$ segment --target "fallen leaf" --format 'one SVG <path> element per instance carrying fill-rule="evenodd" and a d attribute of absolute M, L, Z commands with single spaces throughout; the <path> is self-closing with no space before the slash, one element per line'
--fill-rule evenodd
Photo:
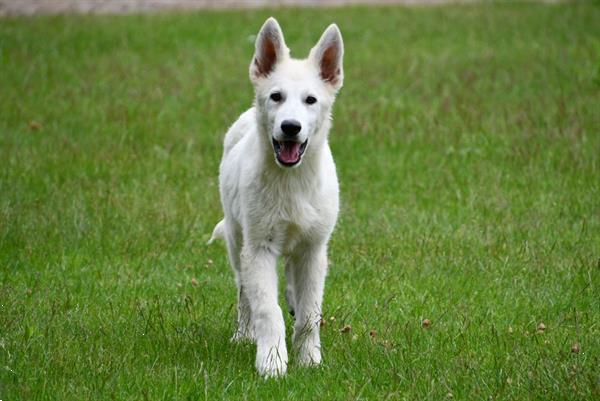
<path fill-rule="evenodd" d="M 537 330 L 541 332 L 545 331 L 546 329 L 546 327 L 544 323 L 542 322 L 540 322 L 537 327 Z"/>
<path fill-rule="evenodd" d="M 197 286 L 198 284 L 198 280 L 196 278 L 192 278 L 191 280 L 191 284 L 194 286 Z"/>
<path fill-rule="evenodd" d="M 580 352 L 580 347 L 578 343 L 573 343 L 575 344 L 572 344 L 571 348 L 571 352 L 577 354 Z"/>
<path fill-rule="evenodd" d="M 31 121 L 28 123 L 28 127 L 32 130 L 39 130 L 43 127 L 42 126 L 39 122 L 35 121 Z"/>
<path fill-rule="evenodd" d="M 427 328 L 429 327 L 431 323 L 429 319 L 424 319 L 422 322 L 422 327 Z"/>
<path fill-rule="evenodd" d="M 377 332 L 374 330 L 370 330 L 369 335 L 370 337 L 375 338 L 377 336 Z"/>
<path fill-rule="evenodd" d="M 349 333 L 352 329 L 350 325 L 345 325 L 341 330 L 340 328 L 340 332 L 343 333 Z"/>

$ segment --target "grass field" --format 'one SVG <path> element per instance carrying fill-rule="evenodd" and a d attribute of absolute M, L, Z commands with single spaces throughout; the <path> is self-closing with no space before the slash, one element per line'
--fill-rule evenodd
<path fill-rule="evenodd" d="M 136 16 L 79 16 L 3 19 L 0 23 L 0 400 L 268 400 L 429 400 L 594 399 L 600 395 L 600 7 L 592 2 L 566 5 L 482 5 L 421 8 L 369 8 L 216 12 Z M 280 20 L 293 55 L 304 56 L 330 21 L 339 23 L 346 43 L 345 86 L 337 101 L 331 142 L 341 182 L 342 212 L 330 247 L 331 265 L 324 302 L 323 367 L 300 369 L 292 358 L 287 378 L 264 381 L 253 371 L 254 345 L 228 343 L 235 326 L 235 286 L 222 244 L 208 247 L 204 243 L 221 214 L 216 181 L 224 131 L 253 100 L 247 69 L 253 50 L 252 36 L 271 13 Z"/>

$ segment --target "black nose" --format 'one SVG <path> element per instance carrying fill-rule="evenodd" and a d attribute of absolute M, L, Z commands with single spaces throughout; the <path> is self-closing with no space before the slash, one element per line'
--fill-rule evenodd
<path fill-rule="evenodd" d="M 284 134 L 290 136 L 294 136 L 298 134 L 301 130 L 301 124 L 297 120 L 293 120 L 289 119 L 291 120 L 284 120 L 281 124 L 281 128 Z"/>

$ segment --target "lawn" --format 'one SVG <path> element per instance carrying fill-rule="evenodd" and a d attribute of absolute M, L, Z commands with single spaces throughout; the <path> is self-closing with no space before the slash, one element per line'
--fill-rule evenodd
<path fill-rule="evenodd" d="M 600 6 L 591 2 L 556 5 L 528 4 L 489 4 L 411 8 L 396 7 L 205 12 L 123 16 L 67 16 L 0 19 L 0 400 L 350 400 L 490 400 L 537 399 L 591 400 L 600 396 Z M 330 21 L 338 22 L 346 41 L 345 85 L 336 103 L 330 140 L 341 183 L 342 212 L 330 246 L 331 263 L 324 302 L 323 365 L 315 369 L 299 368 L 292 357 L 286 378 L 263 381 L 253 369 L 255 346 L 228 342 L 235 329 L 235 286 L 223 245 L 204 245 L 214 225 L 221 217 L 217 177 L 224 131 L 253 101 L 248 72 L 256 32 L 269 14 L 278 17 L 293 55 L 304 56 Z"/>

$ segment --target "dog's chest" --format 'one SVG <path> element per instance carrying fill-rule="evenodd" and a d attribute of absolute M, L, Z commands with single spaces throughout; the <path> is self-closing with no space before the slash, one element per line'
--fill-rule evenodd
<path fill-rule="evenodd" d="M 311 230 L 315 228 L 321 218 L 322 218 L 316 197 L 303 193 L 290 193 L 280 192 L 278 196 L 272 200 L 271 209 L 273 213 L 269 213 L 273 224 L 279 227 L 290 236 L 309 234 Z"/>
<path fill-rule="evenodd" d="M 270 181 L 265 191 L 261 191 L 261 204 L 259 221 L 269 242 L 279 248 L 279 252 L 288 253 L 300 242 L 320 238 L 328 232 L 328 218 L 326 208 L 322 208 L 324 201 L 318 192 L 317 188 L 300 185 L 294 182 L 276 182 Z"/>
<path fill-rule="evenodd" d="M 323 224 L 323 220 L 318 218 L 318 212 L 313 208 L 303 204 L 301 207 L 293 208 L 282 207 L 279 214 L 275 215 L 268 231 L 273 244 L 278 248 L 279 253 L 288 254 L 293 252 L 299 244 L 313 241 L 321 237 L 326 230 Z"/>

